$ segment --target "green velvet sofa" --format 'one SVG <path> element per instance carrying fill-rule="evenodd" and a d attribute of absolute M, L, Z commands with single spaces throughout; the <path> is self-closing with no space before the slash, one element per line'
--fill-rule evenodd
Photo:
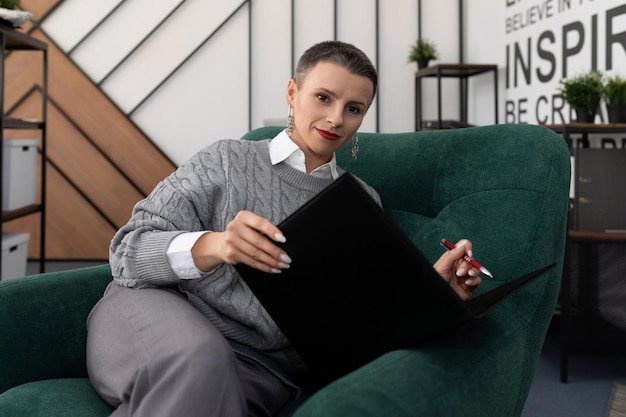
<path fill-rule="evenodd" d="M 294 403 L 281 412 L 281 416 L 365 417 L 370 416 L 440 416 L 519 417 L 525 404 L 545 336 L 558 296 L 565 241 L 570 171 L 569 151 L 562 137 L 539 126 L 519 124 L 476 127 L 462 129 L 388 134 L 361 133 L 358 159 L 353 161 L 347 148 L 338 153 L 339 164 L 367 181 L 380 192 L 385 208 L 429 259 L 435 260 L 443 250 L 438 243 L 443 236 L 453 241 L 466 236 L 474 241 L 474 255 L 492 271 L 496 279 L 484 281 L 478 292 L 488 291 L 511 278 L 555 262 L 558 266 L 502 302 L 482 319 L 414 349 L 391 352 Z M 96 395 L 88 381 L 85 365 L 86 317 L 110 280 L 110 266 L 104 265 L 37 275 L 0 282 L 0 416 L 105 417 L 112 409 Z M 278 127 L 264 127 L 245 134 L 246 140 L 270 137 L 278 131 Z"/>

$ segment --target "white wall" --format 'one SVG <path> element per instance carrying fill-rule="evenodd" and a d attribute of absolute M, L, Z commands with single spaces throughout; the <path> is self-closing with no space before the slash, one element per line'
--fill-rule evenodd
<path fill-rule="evenodd" d="M 362 126 L 362 131 L 400 132 L 413 130 L 415 122 L 415 64 L 406 63 L 406 56 L 418 33 L 418 0 L 296 0 L 291 26 L 291 0 L 156 0 L 120 0 L 109 2 L 94 0 L 67 0 L 42 23 L 42 28 L 129 117 L 176 163 L 182 162 L 203 146 L 220 138 L 238 138 L 250 128 L 262 126 L 265 118 L 286 118 L 285 88 L 295 60 L 311 43 L 336 37 L 362 48 L 378 66 L 380 77 L 379 93 Z M 464 62 L 499 64 L 499 121 L 513 123 L 559 122 L 551 105 L 544 105 L 544 96 L 550 103 L 566 63 L 569 75 L 589 69 L 591 51 L 596 49 L 599 70 L 606 66 L 607 11 L 626 6 L 617 0 L 465 0 Z M 436 41 L 441 55 L 440 62 L 457 63 L 459 58 L 458 0 L 422 0 L 422 35 Z M 555 73 L 547 80 L 541 81 L 535 76 L 507 87 L 506 78 L 514 72 L 513 61 L 506 59 L 506 50 L 530 41 L 532 50 L 523 53 L 531 61 L 532 73 L 545 73 L 550 69 L 549 61 L 539 56 L 537 45 L 540 35 L 554 37 L 554 42 L 541 41 L 542 48 L 554 57 Z M 478 124 L 493 124 L 493 88 L 490 77 L 480 75 L 470 80 L 469 121 Z M 444 87 L 444 118 L 458 119 L 458 82 L 445 82 Z M 573 31 L 565 41 L 563 35 L 566 25 L 578 22 L 585 29 L 581 52 L 569 57 L 562 56 L 561 49 L 577 44 Z M 435 82 L 424 82 L 423 118 L 436 118 Z M 614 42 L 611 47 L 613 59 L 612 72 L 626 67 L 626 45 Z M 626 11 L 620 11 L 612 21 L 614 34 L 626 32 Z M 505 25 L 517 16 L 528 23 L 512 30 Z"/>
<path fill-rule="evenodd" d="M 467 15 L 467 56 L 470 61 L 495 61 L 500 67 L 500 87 L 503 93 L 501 106 L 504 123 L 540 123 L 557 124 L 570 122 L 570 110 L 558 94 L 559 80 L 596 68 L 608 74 L 619 73 L 626 77 L 626 2 L 621 0 L 504 0 L 496 2 L 492 0 L 472 0 Z M 613 61 L 610 66 L 607 61 L 607 46 Z M 483 11 L 488 9 L 492 11 L 488 19 Z M 515 50 L 520 50 L 519 59 L 515 59 Z M 601 108 L 605 122 L 607 116 Z M 479 104 L 475 107 L 479 109 L 484 105 Z M 607 24 L 610 20 L 610 34 Z M 475 100 L 485 99 L 474 96 Z"/>

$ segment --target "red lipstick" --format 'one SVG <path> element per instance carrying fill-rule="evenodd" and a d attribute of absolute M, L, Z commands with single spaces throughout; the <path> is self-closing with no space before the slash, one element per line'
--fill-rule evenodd
<path fill-rule="evenodd" d="M 316 128 L 317 132 L 325 139 L 333 141 L 338 139 L 340 136 L 331 132 L 323 130 Z"/>

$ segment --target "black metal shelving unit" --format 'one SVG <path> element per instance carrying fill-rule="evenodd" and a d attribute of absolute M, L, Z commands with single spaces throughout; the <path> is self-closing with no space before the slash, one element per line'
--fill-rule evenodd
<path fill-rule="evenodd" d="M 427 128 L 439 129 L 444 128 L 444 122 L 442 119 L 442 79 L 453 78 L 460 80 L 460 120 L 454 122 L 458 123 L 458 127 L 464 127 L 468 125 L 467 115 L 468 111 L 468 78 L 485 73 L 491 73 L 493 77 L 494 101 L 494 123 L 498 125 L 498 67 L 494 64 L 437 64 L 418 70 L 415 74 L 415 131 Z M 425 78 L 435 78 L 437 82 L 437 120 L 434 121 L 432 127 L 423 125 L 422 111 L 423 111 L 422 94 L 422 80 Z"/>
<path fill-rule="evenodd" d="M 2 53 L 0 53 L 0 108 L 2 112 L 0 119 L 0 139 L 4 140 L 6 129 L 29 130 L 39 130 L 41 138 L 39 148 L 41 157 L 40 172 L 40 202 L 16 209 L 2 212 L 2 223 L 40 212 L 40 235 L 39 243 L 40 247 L 39 266 L 40 273 L 45 271 L 45 232 L 46 170 L 46 146 L 47 90 L 48 68 L 48 48 L 47 44 L 28 35 L 5 25 L 0 25 L 0 46 Z M 4 101 L 5 95 L 5 82 L 11 81 L 5 79 L 6 75 L 5 67 L 7 55 L 13 51 L 30 51 L 42 53 L 42 102 L 41 119 L 36 121 L 11 117 L 7 112 Z M 0 164 L 2 164 L 4 146 L 0 146 Z M 0 195 L 2 195 L 2 171 L 0 168 Z M 0 267 L 2 264 L 2 255 L 0 251 Z"/>
<path fill-rule="evenodd" d="M 575 186 L 573 199 L 570 207 L 564 264 L 559 301 L 558 319 L 560 327 L 561 346 L 560 357 L 560 380 L 564 383 L 568 382 L 569 370 L 569 356 L 576 353 L 624 354 L 626 350 L 626 333 L 600 316 L 598 302 L 599 280 L 599 245 L 603 244 L 622 245 L 626 244 L 626 231 L 583 230 L 578 222 L 579 200 L 579 187 Z M 581 151 L 590 148 L 589 134 L 626 134 L 626 124 L 575 123 L 542 125 L 561 135 L 569 146 L 571 155 L 575 160 L 573 170 L 576 185 L 580 178 L 579 168 L 581 164 L 579 158 L 585 157 Z M 610 149 L 611 152 L 625 152 L 624 149 Z M 602 187 L 602 184 L 594 184 L 594 187 Z"/>

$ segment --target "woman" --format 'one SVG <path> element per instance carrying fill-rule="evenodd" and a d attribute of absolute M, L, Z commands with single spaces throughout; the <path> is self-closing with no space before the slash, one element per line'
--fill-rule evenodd
<path fill-rule="evenodd" d="M 239 262 L 266 272 L 279 273 L 290 266 L 290 256 L 274 243 L 286 240 L 276 225 L 344 172 L 335 163 L 335 152 L 352 140 L 376 94 L 378 73 L 362 51 L 346 43 L 331 41 L 314 45 L 301 56 L 293 78 L 287 84 L 286 98 L 289 108 L 289 127 L 274 138 L 263 141 L 222 140 L 206 147 L 159 184 L 149 196 L 137 204 L 128 223 L 115 234 L 110 247 L 110 261 L 114 280 L 90 315 L 88 322 L 87 364 L 92 384 L 102 397 L 117 408 L 113 416 L 272 416 L 300 392 L 293 379 L 306 373 L 306 366 L 233 268 Z M 471 242 L 464 240 L 435 263 L 435 268 L 461 297 L 467 299 L 480 282 L 479 272 L 461 258 L 471 251 Z M 369 193 L 380 202 L 378 194 L 363 182 Z M 359 151 L 355 138 L 353 152 Z"/>

